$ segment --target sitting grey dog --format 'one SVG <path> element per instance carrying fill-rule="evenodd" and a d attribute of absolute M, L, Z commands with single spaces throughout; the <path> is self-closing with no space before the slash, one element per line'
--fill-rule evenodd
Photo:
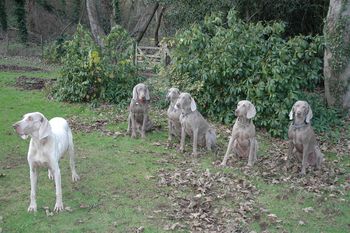
<path fill-rule="evenodd" d="M 289 127 L 288 134 L 289 140 L 288 163 L 289 164 L 292 155 L 294 154 L 298 160 L 302 162 L 302 166 L 300 174 L 305 175 L 308 165 L 314 166 L 319 169 L 324 157 L 319 148 L 316 141 L 316 137 L 314 131 L 311 126 L 311 121 L 313 114 L 310 105 L 305 101 L 297 101 L 293 106 L 289 114 L 290 120 L 293 120 Z"/>
<path fill-rule="evenodd" d="M 248 158 L 248 166 L 253 166 L 257 158 L 258 143 L 256 139 L 256 134 L 255 127 L 251 119 L 256 115 L 256 110 L 254 105 L 250 101 L 246 100 L 241 100 L 237 105 L 235 112 L 237 118 L 234 125 L 232 129 L 232 133 L 225 156 L 220 166 L 225 166 L 230 155 L 231 151 L 237 156 L 245 158 Z"/>
<path fill-rule="evenodd" d="M 178 88 L 170 88 L 167 93 L 166 98 L 171 102 L 167 111 L 168 121 L 168 141 L 171 142 L 173 138 L 173 136 L 178 137 L 180 137 L 181 131 L 181 125 L 179 117 L 180 117 L 181 111 L 181 110 L 175 107 L 175 105 L 180 95 L 180 92 Z"/>
<path fill-rule="evenodd" d="M 204 146 L 209 150 L 213 151 L 216 146 L 216 136 L 215 129 L 211 127 L 208 123 L 203 117 L 197 110 L 196 104 L 194 100 L 189 93 L 181 93 L 176 103 L 176 108 L 181 110 L 180 120 L 181 126 L 181 130 L 180 151 L 182 152 L 184 151 L 185 141 L 186 134 L 190 136 L 193 141 L 193 151 L 192 155 L 197 156 L 198 154 L 197 149 L 197 145 Z"/>
<path fill-rule="evenodd" d="M 145 136 L 145 132 L 149 131 L 153 128 L 153 124 L 149 118 L 148 114 L 148 110 L 149 106 L 148 106 L 150 98 L 148 87 L 142 83 L 138 83 L 133 89 L 133 96 L 129 107 L 128 126 L 127 133 L 131 133 L 131 137 L 134 138 L 136 137 L 136 131 L 139 131 L 141 133 L 141 137 L 144 138 Z"/>

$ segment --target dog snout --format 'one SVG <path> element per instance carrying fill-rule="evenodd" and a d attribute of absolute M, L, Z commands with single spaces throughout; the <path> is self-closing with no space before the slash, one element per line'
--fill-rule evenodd
<path fill-rule="evenodd" d="M 17 129 L 19 125 L 17 124 L 19 123 L 15 123 L 11 126 L 15 129 Z"/>

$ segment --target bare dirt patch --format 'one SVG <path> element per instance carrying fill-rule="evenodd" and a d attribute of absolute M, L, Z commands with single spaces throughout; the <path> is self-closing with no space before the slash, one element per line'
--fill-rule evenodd
<path fill-rule="evenodd" d="M 15 86 L 21 89 L 26 90 L 40 90 L 46 87 L 46 85 L 51 84 L 57 80 L 55 79 L 48 79 L 32 77 L 21 76 L 16 79 L 16 83 Z"/>
<path fill-rule="evenodd" d="M 29 71 L 27 72 L 36 71 L 46 71 L 42 69 L 41 68 L 25 66 L 10 65 L 0 64 L 0 71 Z"/>

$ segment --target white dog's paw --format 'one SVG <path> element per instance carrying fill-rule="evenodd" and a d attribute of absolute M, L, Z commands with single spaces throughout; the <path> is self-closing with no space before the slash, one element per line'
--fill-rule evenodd
<path fill-rule="evenodd" d="M 50 170 L 48 170 L 48 178 L 51 180 L 55 179 L 54 178 Z"/>
<path fill-rule="evenodd" d="M 80 177 L 77 173 L 73 173 L 72 176 L 72 181 L 74 182 L 78 182 L 76 181 L 80 180 Z"/>
<path fill-rule="evenodd" d="M 60 212 L 64 210 L 63 205 L 63 203 L 58 203 L 56 202 L 54 209 L 55 212 Z"/>
<path fill-rule="evenodd" d="M 34 205 L 32 202 L 29 206 L 27 211 L 30 212 L 36 212 L 37 210 L 37 206 L 34 202 Z"/>

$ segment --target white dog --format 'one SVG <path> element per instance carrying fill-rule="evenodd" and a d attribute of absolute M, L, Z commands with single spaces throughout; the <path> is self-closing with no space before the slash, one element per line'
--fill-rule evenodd
<path fill-rule="evenodd" d="M 28 113 L 24 115 L 22 120 L 15 123 L 13 126 L 18 134 L 24 139 L 31 137 L 27 158 L 29 163 L 31 188 L 30 204 L 28 208 L 28 212 L 34 212 L 37 210 L 36 197 L 36 191 L 38 172 L 37 168 L 43 166 L 48 167 L 48 175 L 50 179 L 54 179 L 56 190 L 56 203 L 54 209 L 54 211 L 58 212 L 63 210 L 61 182 L 61 176 L 58 162 L 65 152 L 68 152 L 70 159 L 70 166 L 72 174 L 72 180 L 74 182 L 80 179 L 75 169 L 74 154 L 74 148 L 71 129 L 70 129 L 66 120 L 60 117 L 56 117 L 48 121 L 43 114 L 36 112 Z"/>

